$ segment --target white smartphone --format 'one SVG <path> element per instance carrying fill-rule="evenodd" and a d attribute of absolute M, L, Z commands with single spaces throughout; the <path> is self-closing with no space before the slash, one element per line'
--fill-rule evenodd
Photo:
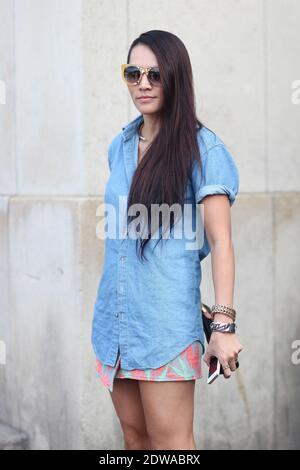
<path fill-rule="evenodd" d="M 216 378 L 220 375 L 221 371 L 221 365 L 218 359 L 219 358 L 212 356 L 214 357 L 211 357 L 208 375 L 207 382 L 209 384 L 213 383 Z"/>

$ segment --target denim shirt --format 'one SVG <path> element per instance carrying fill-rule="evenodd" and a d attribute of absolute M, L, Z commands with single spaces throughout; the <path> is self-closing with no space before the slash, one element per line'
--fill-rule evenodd
<path fill-rule="evenodd" d="M 202 244 L 198 249 L 186 249 L 186 237 L 157 240 L 150 239 L 145 248 L 147 260 L 142 263 L 136 252 L 136 240 L 127 236 L 106 238 L 103 269 L 95 299 L 91 341 L 97 358 L 105 364 L 114 366 L 120 350 L 121 367 L 130 370 L 135 369 L 158 368 L 174 358 L 195 340 L 199 340 L 205 353 L 204 334 L 201 312 L 201 295 L 200 286 L 202 275 L 200 262 L 209 254 L 210 249 L 204 229 Z M 202 172 L 196 163 L 192 168 L 192 177 L 187 184 L 186 201 L 192 205 L 192 214 L 199 210 L 198 203 L 208 194 L 227 194 L 231 207 L 239 190 L 239 177 L 236 165 L 230 152 L 218 136 L 207 128 L 204 127 L 196 132 L 202 160 Z M 108 148 L 108 159 L 110 175 L 105 188 L 104 203 L 113 206 L 116 211 L 117 235 L 120 228 L 119 213 L 120 215 L 119 196 L 125 197 L 126 203 L 133 175 L 138 165 L 138 127 L 144 117 L 140 114 L 125 126 L 112 140 Z"/>

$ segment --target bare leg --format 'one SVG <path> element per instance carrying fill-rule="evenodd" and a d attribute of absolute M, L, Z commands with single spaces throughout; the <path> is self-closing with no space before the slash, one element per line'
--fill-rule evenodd
<path fill-rule="evenodd" d="M 151 444 L 151 449 L 167 449 L 196 450 L 196 445 L 193 432 L 194 398 L 195 379 L 187 381 L 169 381 L 161 382 L 139 381 L 139 385 L 146 425 Z"/>
<path fill-rule="evenodd" d="M 123 431 L 124 447 L 125 450 L 145 450 L 150 449 L 150 440 L 147 432 L 143 408 L 138 384 L 139 380 L 127 379 L 115 379 L 114 383 L 113 390 L 110 394 L 118 417 Z"/>

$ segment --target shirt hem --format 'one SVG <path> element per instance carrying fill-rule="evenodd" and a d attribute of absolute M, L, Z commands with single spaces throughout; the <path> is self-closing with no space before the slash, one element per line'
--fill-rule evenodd
<path fill-rule="evenodd" d="M 120 362 L 120 368 L 124 369 L 125 370 L 130 371 L 138 369 L 141 370 L 154 369 L 158 369 L 164 366 L 173 360 L 183 352 L 189 346 L 196 341 L 199 341 L 202 348 L 202 355 L 200 356 L 203 356 L 205 352 L 205 348 L 204 343 L 203 341 L 199 339 L 199 335 L 198 337 L 193 339 L 189 339 L 187 343 L 181 348 L 179 352 L 177 352 L 173 353 L 169 359 L 165 360 L 162 364 L 155 366 L 145 366 L 147 367 L 142 366 L 130 367 L 131 366 L 123 367 Z M 111 367 L 115 367 L 117 363 L 118 358 L 119 348 L 118 349 L 117 357 L 116 359 L 112 365 L 101 359 L 98 353 L 95 354 L 97 359 L 104 365 L 110 366 Z M 121 359 L 122 361 L 122 357 L 121 355 Z"/>

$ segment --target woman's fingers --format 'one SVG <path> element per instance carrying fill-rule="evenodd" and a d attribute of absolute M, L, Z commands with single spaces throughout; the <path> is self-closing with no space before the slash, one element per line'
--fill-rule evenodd
<path fill-rule="evenodd" d="M 229 378 L 231 376 L 231 372 L 233 372 L 237 369 L 236 365 L 237 359 L 237 355 L 233 355 L 235 356 L 228 357 L 227 359 L 224 358 L 220 361 L 224 372 L 224 376 L 225 378 Z"/>
<path fill-rule="evenodd" d="M 236 362 L 238 362 L 238 355 L 240 351 L 240 349 L 236 349 L 234 353 L 230 354 L 228 354 L 224 353 L 219 356 L 219 360 L 223 370 L 224 377 L 227 379 L 231 377 L 232 373 L 236 371 L 237 367 L 236 366 Z M 206 363 L 208 367 L 210 366 L 210 362 L 213 355 L 218 356 L 217 352 L 215 350 L 214 354 L 210 353 L 209 348 L 208 349 L 203 357 L 204 362 Z"/>
<path fill-rule="evenodd" d="M 231 372 L 232 371 L 235 371 L 236 369 L 236 362 L 235 358 L 233 358 L 229 360 L 228 363 L 230 367 Z"/>
<path fill-rule="evenodd" d="M 224 375 L 224 376 L 226 379 L 231 377 L 231 371 L 229 363 L 226 361 L 222 362 L 221 363 L 223 369 Z"/>

